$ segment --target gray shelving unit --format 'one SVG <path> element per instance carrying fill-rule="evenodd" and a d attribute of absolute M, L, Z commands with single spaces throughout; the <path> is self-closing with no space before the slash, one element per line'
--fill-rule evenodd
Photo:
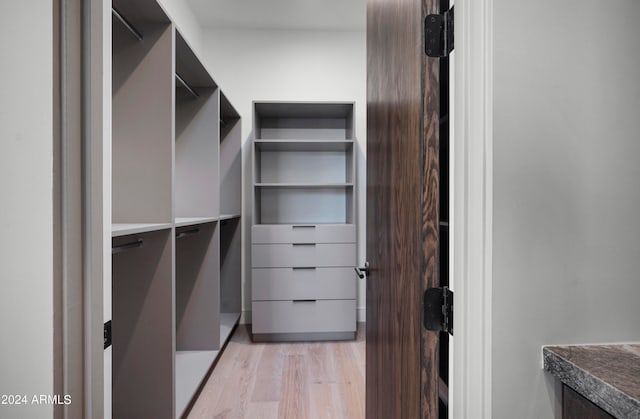
<path fill-rule="evenodd" d="M 134 2 L 114 0 L 112 61 L 112 181 L 112 282 L 112 413 L 116 418 L 171 417 L 166 412 L 173 412 L 173 350 L 174 343 L 173 298 L 173 174 L 173 29 L 169 19 L 155 3 L 144 1 L 138 6 Z"/>
<path fill-rule="evenodd" d="M 184 415 L 191 401 L 214 364 L 240 317 L 241 257 L 240 209 L 241 205 L 241 125 L 239 115 L 160 6 L 153 0 L 114 0 L 112 73 L 113 77 L 112 108 L 112 266 L 111 291 L 112 323 L 112 371 L 104 371 L 112 376 L 111 401 L 113 418 L 176 418 Z"/>
<path fill-rule="evenodd" d="M 354 338 L 356 329 L 356 276 L 353 270 L 356 260 L 355 196 L 354 103 L 254 102 L 253 177 L 252 276 L 253 340 L 313 340 Z"/>

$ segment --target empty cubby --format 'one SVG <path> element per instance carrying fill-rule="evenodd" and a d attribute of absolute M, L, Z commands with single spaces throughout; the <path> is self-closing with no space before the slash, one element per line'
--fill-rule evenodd
<path fill-rule="evenodd" d="M 185 218 L 213 218 L 219 215 L 219 170 L 218 166 L 219 142 L 218 122 L 220 118 L 220 93 L 215 83 L 179 32 L 176 30 L 175 117 L 175 208 L 176 219 Z"/>
<path fill-rule="evenodd" d="M 172 418 L 173 406 L 173 278 L 172 260 L 173 256 L 173 240 L 170 229 L 112 238 L 112 296 L 113 398 L 113 416 L 119 418 Z"/>
<path fill-rule="evenodd" d="M 135 3 L 121 0 L 114 2 L 113 35 L 112 82 L 112 223 L 172 223 L 173 107 L 173 29 L 171 23 L 159 6 L 146 2 L 144 8 Z"/>

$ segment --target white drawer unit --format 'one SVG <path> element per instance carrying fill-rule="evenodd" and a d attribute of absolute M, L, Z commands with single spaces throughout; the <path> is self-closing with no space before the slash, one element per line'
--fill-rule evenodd
<path fill-rule="evenodd" d="M 320 300 L 300 299 L 302 300 L 278 301 L 256 301 L 253 305 L 253 333 L 265 334 L 266 333 L 277 334 L 294 333 L 298 334 L 309 333 L 351 332 L 355 330 L 355 300 Z"/>
<path fill-rule="evenodd" d="M 266 244 L 252 245 L 252 263 L 254 268 L 310 267 L 338 267 L 355 266 L 355 243 L 346 244 L 342 243 L 336 244 L 292 243 L 290 244 Z"/>
<path fill-rule="evenodd" d="M 354 132 L 354 103 L 255 102 L 252 151 L 253 177 L 253 223 L 251 233 L 252 332 L 254 340 L 292 341 L 354 339 L 356 330 L 356 264 L 357 238 L 355 214 L 356 181 L 356 144 Z"/>
<path fill-rule="evenodd" d="M 252 270 L 252 293 L 254 301 L 288 300 L 303 299 L 319 299 L 323 300 L 334 299 L 356 299 L 356 285 L 353 268 L 348 267 L 338 268 L 260 268 Z"/>
<path fill-rule="evenodd" d="M 254 225 L 252 228 L 252 244 L 259 244 L 298 243 L 356 243 L 356 233 L 354 225 L 338 224 L 317 225 L 311 224 L 293 224 L 291 225 Z"/>

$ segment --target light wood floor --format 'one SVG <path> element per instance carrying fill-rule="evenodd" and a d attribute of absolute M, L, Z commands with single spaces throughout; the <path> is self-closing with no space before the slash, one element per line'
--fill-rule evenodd
<path fill-rule="evenodd" d="M 343 342 L 296 343 L 252 343 L 245 326 L 239 325 L 187 418 L 192 419 L 208 418 L 215 419 L 334 419 L 364 419 L 365 393 L 365 345 L 363 327 L 359 327 L 358 340 Z"/>

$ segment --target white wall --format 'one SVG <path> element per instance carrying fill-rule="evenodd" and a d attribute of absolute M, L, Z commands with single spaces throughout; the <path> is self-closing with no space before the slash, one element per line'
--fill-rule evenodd
<path fill-rule="evenodd" d="M 363 263 L 365 251 L 365 208 L 366 108 L 366 34 L 362 32 L 239 30 L 208 29 L 203 32 L 201 57 L 217 82 L 243 118 L 242 127 L 244 141 L 250 140 L 252 127 L 252 100 L 326 101 L 356 101 L 356 133 L 358 140 L 358 226 L 359 242 L 358 259 Z M 251 310 L 250 271 L 249 259 L 251 215 L 250 150 L 249 143 L 245 143 L 243 150 L 244 172 L 244 207 L 243 218 L 245 259 L 243 293 L 243 310 Z M 359 319 L 364 320 L 365 291 L 364 281 L 360 281 L 358 295 Z"/>
<path fill-rule="evenodd" d="M 0 298 L 0 394 L 25 394 L 30 399 L 33 394 L 53 394 L 53 126 L 53 15 L 52 2 L 26 2 L 19 0 L 5 0 L 0 3 L 0 50 L 2 54 L 0 101 L 0 195 L 2 199 L 0 207 L 0 278 L 2 288 Z M 0 406 L 0 417 L 23 418 L 46 418 L 54 415 L 52 406 Z"/>
<path fill-rule="evenodd" d="M 537 1 L 494 0 L 494 103 L 493 325 L 492 392 L 493 418 L 554 418 L 553 405 L 559 401 L 554 380 L 541 370 L 541 346 L 547 344 L 640 341 L 640 127 L 640 55 L 638 51 L 640 2 L 625 0 L 604 3 L 595 0 Z"/>
<path fill-rule="evenodd" d="M 165 11 L 188 43 L 200 58 L 203 47 L 202 42 L 202 30 L 191 8 L 188 4 L 186 0 L 157 0 L 157 1 Z"/>

